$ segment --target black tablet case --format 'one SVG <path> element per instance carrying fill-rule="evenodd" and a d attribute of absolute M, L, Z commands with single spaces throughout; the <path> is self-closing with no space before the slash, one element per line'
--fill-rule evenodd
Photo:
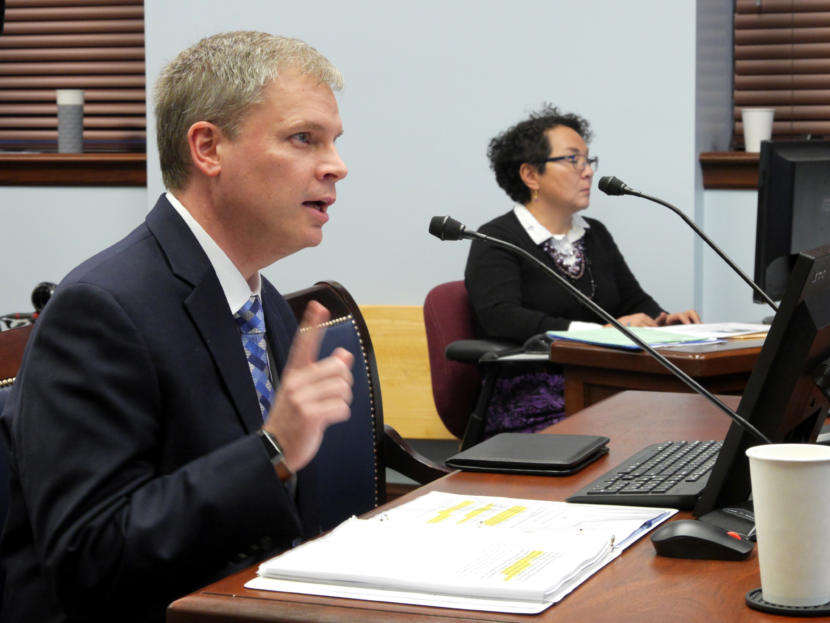
<path fill-rule="evenodd" d="M 556 476 L 573 474 L 592 462 L 607 454 L 609 438 L 604 436 L 532 433 L 501 433 L 447 459 L 446 466 L 467 471 L 473 471 Z"/>

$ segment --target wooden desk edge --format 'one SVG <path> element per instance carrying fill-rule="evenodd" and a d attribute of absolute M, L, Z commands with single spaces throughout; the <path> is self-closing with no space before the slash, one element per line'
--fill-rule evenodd
<path fill-rule="evenodd" d="M 763 340 L 728 342 L 719 346 L 714 344 L 705 349 L 659 349 L 661 353 L 672 363 L 691 376 L 707 377 L 751 370 L 763 345 Z M 646 372 L 670 375 L 671 373 L 648 353 L 641 350 L 616 349 L 597 345 L 561 340 L 551 343 L 550 361 L 566 367 L 575 366 L 610 369 L 622 369 L 634 372 Z"/>

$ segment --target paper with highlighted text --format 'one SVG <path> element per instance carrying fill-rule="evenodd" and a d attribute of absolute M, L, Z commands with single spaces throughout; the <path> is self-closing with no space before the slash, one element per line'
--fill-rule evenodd
<path fill-rule="evenodd" d="M 261 564 L 256 578 L 245 585 L 249 588 L 469 609 L 519 613 L 538 613 L 561 599 L 616 556 L 631 543 L 677 511 L 665 509 L 596 505 L 430 492 L 407 503 L 366 519 L 351 518 L 321 538 L 305 543 Z"/>

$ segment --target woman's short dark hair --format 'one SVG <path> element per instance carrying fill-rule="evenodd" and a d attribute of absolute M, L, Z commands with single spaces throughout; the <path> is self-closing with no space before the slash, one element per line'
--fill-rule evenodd
<path fill-rule="evenodd" d="M 488 149 L 488 157 L 498 185 L 517 203 L 525 204 L 531 199 L 530 191 L 521 178 L 519 172 L 522 163 L 535 164 L 541 174 L 547 164 L 543 161 L 550 156 L 551 146 L 545 131 L 560 126 L 566 126 L 577 132 L 586 142 L 590 141 L 591 135 L 589 123 L 583 118 L 573 113 L 563 113 L 556 107 L 546 103 L 540 110 L 533 113 L 526 119 L 511 127 L 491 140 Z"/>

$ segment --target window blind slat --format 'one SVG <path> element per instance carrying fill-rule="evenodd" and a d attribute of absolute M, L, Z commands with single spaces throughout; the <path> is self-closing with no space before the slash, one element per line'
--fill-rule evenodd
<path fill-rule="evenodd" d="M 105 145 L 98 151 L 112 150 L 112 143 L 121 142 L 136 142 L 144 139 L 144 131 L 132 131 L 88 130 L 84 129 L 84 141 L 95 140 L 110 143 Z M 14 141 L 23 145 L 29 141 L 43 143 L 57 142 L 57 130 L 32 130 L 28 129 L 20 131 L 0 129 L 0 141 Z"/>
<path fill-rule="evenodd" d="M 736 45 L 734 49 L 734 57 L 736 61 L 748 59 L 795 59 L 826 58 L 830 57 L 830 42 L 811 42 L 811 43 L 748 45 Z"/>
<path fill-rule="evenodd" d="M 824 27 L 830 25 L 830 13 L 801 13 L 789 14 L 761 13 L 749 15 L 735 15 L 735 29 L 763 29 L 786 28 L 811 28 Z"/>
<path fill-rule="evenodd" d="M 26 104 L 6 103 L 0 100 L 0 126 L 11 121 L 22 126 L 30 116 L 43 115 L 55 117 L 57 113 L 57 104 Z M 133 115 L 142 117 L 146 114 L 145 105 L 139 102 L 114 102 L 98 103 L 85 101 L 84 112 L 88 115 Z M 6 117 L 6 115 L 14 117 Z"/>
<path fill-rule="evenodd" d="M 830 90 L 813 89 L 809 90 L 785 90 L 741 91 L 736 94 L 735 105 L 739 107 L 746 106 L 754 106 L 759 107 L 773 105 L 777 107 L 781 106 L 804 105 L 825 105 L 830 102 Z"/>
<path fill-rule="evenodd" d="M 117 62 L 106 60 L 95 62 L 65 62 L 15 63 L 11 62 L 0 64 L 0 75 L 51 75 L 55 74 L 71 75 L 88 74 L 86 75 L 105 74 L 144 74 L 144 61 L 131 61 Z"/>
<path fill-rule="evenodd" d="M 795 42 L 802 44 L 807 43 L 817 43 L 830 42 L 830 27 L 820 28 L 803 28 L 795 29 L 791 28 L 769 29 L 747 29 L 736 32 L 734 42 L 737 49 L 743 46 L 762 45 L 770 45 Z"/>
<path fill-rule="evenodd" d="M 54 89 L 61 88 L 82 88 L 91 87 L 114 88 L 123 87 L 138 88 L 144 88 L 145 79 L 143 75 L 127 76 L 114 76 L 110 75 L 90 76 L 0 76 L 0 89 L 9 88 L 19 88 L 30 89 L 40 87 L 51 91 L 54 97 Z"/>
<path fill-rule="evenodd" d="M 816 58 L 804 59 L 796 58 L 788 60 L 770 59 L 740 60 L 735 62 L 735 73 L 741 75 L 758 74 L 818 74 L 830 72 L 830 55 L 826 58 Z"/>
<path fill-rule="evenodd" d="M 788 89 L 809 90 L 830 88 L 830 76 L 815 74 L 803 74 L 799 75 L 735 75 L 735 91 L 737 97 L 742 90 L 772 90 Z"/>
<path fill-rule="evenodd" d="M 830 11 L 830 0 L 759 0 L 736 0 L 735 5 L 736 13 L 786 13 L 784 14 L 822 11 Z"/>
<path fill-rule="evenodd" d="M 807 136 L 815 137 L 821 135 L 826 135 L 830 136 L 830 121 L 792 121 L 794 122 L 774 123 L 773 133 L 776 138 L 803 138 Z M 736 120 L 735 124 L 738 132 L 742 133 L 743 129 L 742 122 Z"/>
<path fill-rule="evenodd" d="M 14 22 L 68 20 L 74 21 L 85 20 L 114 19 L 143 19 L 143 6 L 102 5 L 104 6 L 80 6 L 72 7 L 66 6 L 23 8 L 6 7 L 6 19 Z"/>
<path fill-rule="evenodd" d="M 56 88 L 76 88 L 84 90 L 84 139 L 86 151 L 145 151 L 146 125 L 143 0 L 7 0 L 4 33 L 0 40 L 0 149 L 26 149 L 55 151 L 57 147 L 57 119 Z"/>
<path fill-rule="evenodd" d="M 137 116 L 93 116 L 83 122 L 85 130 L 90 129 L 110 128 L 114 129 L 125 128 L 143 128 L 144 124 L 143 120 Z M 0 117 L 0 128 L 34 128 L 47 128 L 57 130 L 57 123 L 52 117 L 24 117 L 6 118 Z"/>
<path fill-rule="evenodd" d="M 65 7 L 88 6 L 121 5 L 134 5 L 143 6 L 144 0 L 6 0 L 7 8 L 51 7 L 58 6 Z"/>
<path fill-rule="evenodd" d="M 117 59 L 137 60 L 143 63 L 144 57 L 144 51 L 143 46 L 138 48 L 121 47 L 117 48 L 88 48 L 84 47 L 66 48 L 38 49 L 30 48 L 14 50 L 3 50 L 2 57 L 4 62 L 58 61 L 62 60 L 71 61 L 84 61 L 101 59 L 109 61 Z"/>
<path fill-rule="evenodd" d="M 136 47 L 144 50 L 144 37 L 142 33 L 107 33 L 73 34 L 64 35 L 56 34 L 44 35 L 10 36 L 4 32 L 0 39 L 0 49 L 7 48 L 24 50 L 31 48 L 41 49 L 52 48 L 95 47 Z"/>
<path fill-rule="evenodd" d="M 84 95 L 85 103 L 100 101 L 119 102 L 123 101 L 144 103 L 146 94 L 144 89 L 124 87 L 117 89 L 86 89 Z M 49 90 L 27 89 L 17 89 L 9 90 L 0 89 L 0 102 L 49 102 L 56 105 L 54 93 Z"/>
<path fill-rule="evenodd" d="M 782 123 L 792 121 L 814 121 L 812 120 L 823 121 L 825 118 L 826 108 L 820 105 L 816 106 L 804 105 L 785 105 L 776 107 L 776 115 L 775 120 Z M 736 120 L 740 118 L 739 110 Z"/>
<path fill-rule="evenodd" d="M 41 22 L 9 22 L 7 13 L 7 19 L 4 26 L 4 36 L 58 34 L 113 33 L 125 32 L 130 33 L 143 33 L 143 21 L 133 20 L 111 20 L 68 22 L 61 21 Z"/>

